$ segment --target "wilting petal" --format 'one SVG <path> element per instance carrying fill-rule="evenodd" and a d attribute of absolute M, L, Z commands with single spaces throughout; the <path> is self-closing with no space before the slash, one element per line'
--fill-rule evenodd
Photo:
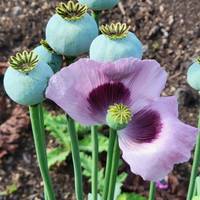
<path fill-rule="evenodd" d="M 173 168 L 174 164 L 188 161 L 191 155 L 191 151 L 195 143 L 197 133 L 197 129 L 185 124 L 178 120 L 177 115 L 177 103 L 175 97 L 164 97 L 154 101 L 147 107 L 135 114 L 132 121 L 127 128 L 123 129 L 119 134 L 119 141 L 120 147 L 123 153 L 123 157 L 125 161 L 129 164 L 132 172 L 142 176 L 144 180 L 156 181 L 160 180 L 166 176 Z"/>
<path fill-rule="evenodd" d="M 132 101 L 136 104 L 140 99 L 146 97 L 144 98 L 150 99 L 159 97 L 161 92 L 164 88 L 166 83 L 167 78 L 167 74 L 165 70 L 164 69 L 160 67 L 160 65 L 157 61 L 153 60 L 142 60 L 131 58 L 124 58 L 126 59 L 121 59 L 113 63 L 107 64 L 104 65 L 104 72 L 108 77 L 110 79 L 114 81 L 118 81 L 121 82 L 132 91 L 131 96 Z"/>

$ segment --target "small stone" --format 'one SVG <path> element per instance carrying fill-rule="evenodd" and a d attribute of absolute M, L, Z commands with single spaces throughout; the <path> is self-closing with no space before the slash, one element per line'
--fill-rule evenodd
<path fill-rule="evenodd" d="M 168 19 L 168 24 L 171 25 L 174 23 L 174 16 L 170 15 Z"/>
<path fill-rule="evenodd" d="M 12 16 L 19 16 L 22 10 L 21 11 L 21 7 L 17 6 L 16 6 L 14 7 L 13 7 L 11 12 Z"/>

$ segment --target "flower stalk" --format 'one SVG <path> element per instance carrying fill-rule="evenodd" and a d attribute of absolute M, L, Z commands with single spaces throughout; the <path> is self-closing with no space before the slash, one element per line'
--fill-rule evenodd
<path fill-rule="evenodd" d="M 71 141 L 72 155 L 73 162 L 74 168 L 75 185 L 75 189 L 76 195 L 77 200 L 83 200 L 83 191 L 82 174 L 80 158 L 79 148 L 78 137 L 75 130 L 75 123 L 73 119 L 67 115 L 67 117 L 66 115 L 67 121 L 68 129 Z"/>
<path fill-rule="evenodd" d="M 112 129 L 110 129 L 109 143 L 108 147 L 107 158 L 106 165 L 105 180 L 104 187 L 103 196 L 103 200 L 107 200 L 108 195 L 109 183 L 110 177 L 112 165 L 112 163 L 113 149 L 117 135 L 116 136 L 116 131 Z"/>
<path fill-rule="evenodd" d="M 155 200 L 156 188 L 156 183 L 154 182 L 150 182 L 149 196 L 149 200 Z"/>
<path fill-rule="evenodd" d="M 54 195 L 52 183 L 49 174 L 47 159 L 46 149 L 45 145 L 44 128 L 43 123 L 43 119 L 42 114 L 43 116 L 41 104 L 36 104 L 38 105 L 30 106 L 29 107 L 30 115 L 32 127 L 33 135 L 35 146 L 37 158 L 40 170 L 44 183 L 44 185 L 46 196 L 48 196 L 48 200 L 55 200 L 55 195 Z"/>
<path fill-rule="evenodd" d="M 93 200 L 97 200 L 98 196 L 98 139 L 97 126 L 92 126 L 91 128 L 92 144 L 92 198 Z"/>
<path fill-rule="evenodd" d="M 194 155 L 193 163 L 192 168 L 190 180 L 189 185 L 187 196 L 187 200 L 191 200 L 193 195 L 195 184 L 196 176 L 197 178 L 198 169 L 200 161 L 200 134 L 198 134 L 197 139 Z M 198 127 L 199 129 L 200 127 L 200 116 L 199 114 Z"/>
<path fill-rule="evenodd" d="M 99 21 L 100 15 L 100 11 L 94 11 L 93 10 L 92 15 L 96 22 L 98 27 L 99 27 Z"/>
<path fill-rule="evenodd" d="M 197 177 L 196 180 L 195 188 L 196 187 L 194 191 L 193 197 L 197 195 L 198 196 L 200 196 L 200 177 Z"/>
<path fill-rule="evenodd" d="M 115 131 L 116 136 L 113 150 L 112 167 L 111 166 L 110 181 L 109 185 L 108 198 L 106 199 L 111 200 L 115 199 L 114 198 L 116 182 L 117 178 L 119 162 L 120 156 L 120 152 L 118 140 L 117 135 L 117 131 Z"/>

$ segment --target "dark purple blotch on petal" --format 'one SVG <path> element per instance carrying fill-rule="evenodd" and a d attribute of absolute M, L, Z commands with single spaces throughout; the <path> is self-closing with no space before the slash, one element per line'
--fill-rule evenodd
<path fill-rule="evenodd" d="M 87 99 L 89 103 L 91 111 L 95 113 L 101 113 L 104 115 L 106 115 L 107 111 L 109 106 L 114 104 L 115 103 L 122 103 L 126 105 L 129 105 L 130 103 L 130 93 L 129 89 L 124 86 L 121 82 L 110 82 L 99 86 L 91 91 L 89 94 L 88 99 Z"/>
<path fill-rule="evenodd" d="M 134 115 L 132 120 L 127 128 L 128 128 L 127 133 L 128 131 L 128 137 L 130 137 L 130 140 L 137 143 L 149 143 L 158 138 L 162 128 L 162 124 L 160 114 L 153 110 L 143 109 Z"/>

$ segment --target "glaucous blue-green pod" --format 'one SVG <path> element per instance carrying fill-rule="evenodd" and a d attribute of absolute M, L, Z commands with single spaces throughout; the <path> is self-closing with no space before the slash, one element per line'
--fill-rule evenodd
<path fill-rule="evenodd" d="M 194 89 L 200 91 L 200 58 L 198 58 L 189 68 L 187 72 L 187 81 L 190 86 Z"/>
<path fill-rule="evenodd" d="M 101 35 L 94 39 L 90 47 L 90 59 L 103 62 L 114 61 L 123 58 L 133 57 L 141 59 L 143 54 L 143 48 L 142 44 L 135 34 L 131 32 L 129 32 L 129 27 L 125 24 L 117 23 L 115 24 L 101 26 L 100 29 L 102 33 Z"/>
<path fill-rule="evenodd" d="M 90 45 L 93 40 L 98 34 L 98 28 L 95 19 L 87 13 L 87 6 L 84 6 L 78 3 L 75 4 L 72 0 L 67 3 L 60 3 L 56 9 L 57 13 L 52 16 L 48 22 L 46 29 L 46 39 L 48 43 L 56 53 L 67 56 L 77 56 L 84 53 L 88 52 Z"/>
<path fill-rule="evenodd" d="M 55 73 L 61 69 L 62 63 L 62 56 L 55 53 L 55 52 L 48 44 L 45 40 L 41 40 L 41 45 L 37 47 L 32 51 L 37 54 L 39 58 L 39 61 L 42 61 L 48 64 L 52 69 L 54 73 Z"/>
<path fill-rule="evenodd" d="M 25 51 L 21 53 L 17 53 L 16 56 L 12 56 L 10 59 L 10 66 L 6 71 L 4 77 L 4 87 L 6 92 L 11 99 L 17 103 L 24 105 L 34 105 L 40 103 L 44 100 L 44 93 L 48 83 L 49 78 L 53 75 L 53 72 L 49 65 L 44 62 L 39 61 L 38 56 L 34 53 Z"/>
<path fill-rule="evenodd" d="M 114 7 L 114 6 L 118 4 L 119 0 L 78 0 L 80 3 L 86 5 L 90 8 L 94 10 L 99 10 L 110 9 Z"/>

